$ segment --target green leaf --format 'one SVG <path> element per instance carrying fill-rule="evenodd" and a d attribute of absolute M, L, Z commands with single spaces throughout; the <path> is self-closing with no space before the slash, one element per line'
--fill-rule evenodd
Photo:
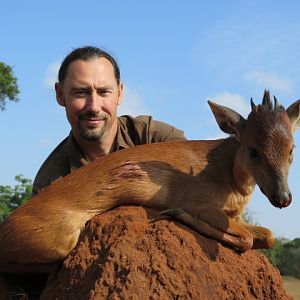
<path fill-rule="evenodd" d="M 18 184 L 17 184 L 13 187 L 0 185 L 0 222 L 4 220 L 10 213 L 18 207 L 23 204 L 31 198 L 32 188 L 32 183 L 30 179 L 26 179 L 21 175 L 17 175 L 15 178 Z"/>
<path fill-rule="evenodd" d="M 12 67 L 5 64 L 6 63 L 0 62 L 0 110 L 4 110 L 5 108 L 6 102 L 7 100 L 14 101 L 14 102 L 18 101 L 19 87 L 18 89 L 17 79 L 14 75 Z"/>

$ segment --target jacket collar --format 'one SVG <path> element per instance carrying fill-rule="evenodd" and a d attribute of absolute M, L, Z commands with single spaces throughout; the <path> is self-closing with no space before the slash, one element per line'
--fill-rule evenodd
<path fill-rule="evenodd" d="M 81 151 L 71 131 L 67 142 L 67 150 L 69 163 L 71 172 L 83 166 L 88 164 L 89 162 L 84 156 Z M 116 136 L 116 140 L 115 151 L 132 147 L 134 146 L 134 144 L 131 138 L 125 125 L 118 119 L 118 127 Z"/>

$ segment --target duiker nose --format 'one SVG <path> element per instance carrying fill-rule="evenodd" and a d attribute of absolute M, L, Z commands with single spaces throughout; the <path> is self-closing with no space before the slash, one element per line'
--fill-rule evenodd
<path fill-rule="evenodd" d="M 292 195 L 290 191 L 286 192 L 277 192 L 273 195 L 271 197 L 271 201 L 274 206 L 281 208 L 289 206 L 292 201 Z"/>

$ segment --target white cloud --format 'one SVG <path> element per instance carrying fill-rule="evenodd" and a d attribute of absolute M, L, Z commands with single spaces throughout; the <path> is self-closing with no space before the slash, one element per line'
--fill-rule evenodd
<path fill-rule="evenodd" d="M 240 114 L 244 116 L 248 115 L 250 111 L 250 101 L 248 104 L 241 95 L 232 93 L 226 91 L 226 92 L 221 93 L 217 94 L 214 96 L 209 98 L 209 100 L 210 100 L 217 103 L 218 104 L 228 107 L 234 110 Z"/>
<path fill-rule="evenodd" d="M 46 86 L 47 87 L 53 89 L 55 82 L 57 82 L 57 78 L 58 72 L 60 65 L 58 62 L 55 62 L 51 64 L 47 67 L 46 74 L 46 76 L 44 82 Z"/>
<path fill-rule="evenodd" d="M 262 71 L 251 71 L 253 72 L 248 72 L 245 76 L 245 80 L 251 81 L 255 84 L 264 89 L 268 89 L 275 90 L 279 92 L 285 92 L 290 93 L 293 91 L 293 87 L 291 82 L 287 79 L 285 78 L 281 78 L 275 74 L 271 73 L 267 73 Z"/>
<path fill-rule="evenodd" d="M 46 138 L 39 140 L 37 143 L 38 147 L 42 148 L 46 148 L 53 145 L 53 144 L 52 140 Z"/>
<path fill-rule="evenodd" d="M 118 110 L 118 114 L 121 115 L 126 115 L 126 114 L 134 116 L 143 115 L 151 115 L 150 111 L 146 106 L 143 101 L 142 97 L 140 96 L 138 92 L 131 89 L 127 86 L 125 86 L 125 93 L 123 101 L 120 106 Z"/>

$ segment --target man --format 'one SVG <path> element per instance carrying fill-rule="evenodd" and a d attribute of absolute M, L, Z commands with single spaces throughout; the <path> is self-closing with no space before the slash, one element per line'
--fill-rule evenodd
<path fill-rule="evenodd" d="M 178 140 L 185 140 L 183 132 L 165 123 L 153 120 L 151 116 L 141 116 L 136 118 L 129 116 L 117 117 L 117 107 L 121 104 L 123 97 L 123 84 L 120 78 L 120 71 L 116 61 L 110 54 L 96 47 L 84 47 L 73 50 L 63 61 L 58 74 L 58 81 L 55 85 L 57 103 L 65 108 L 67 117 L 71 127 L 71 131 L 68 137 L 61 142 L 44 162 L 37 174 L 33 184 L 33 196 L 52 182 L 83 166 L 96 159 L 115 151 L 141 144 Z"/>

